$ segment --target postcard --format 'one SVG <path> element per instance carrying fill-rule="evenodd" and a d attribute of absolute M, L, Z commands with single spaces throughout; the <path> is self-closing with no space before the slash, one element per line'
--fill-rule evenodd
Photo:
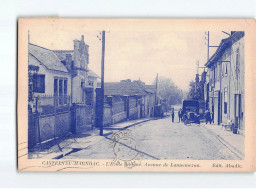
<path fill-rule="evenodd" d="M 256 27 L 254 19 L 115 19 L 65 18 L 19 18 L 18 23 L 18 51 L 17 146 L 18 171 L 59 171 L 120 172 L 254 172 L 256 163 L 255 100 L 254 86 L 255 80 Z"/>

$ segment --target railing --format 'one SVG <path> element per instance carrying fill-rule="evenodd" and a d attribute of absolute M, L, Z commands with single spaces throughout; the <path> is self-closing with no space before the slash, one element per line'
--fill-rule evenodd
<path fill-rule="evenodd" d="M 62 96 L 58 97 L 50 96 L 38 96 L 34 99 L 36 99 L 36 109 L 39 114 L 42 115 L 54 114 L 69 111 L 70 109 L 70 96 Z"/>

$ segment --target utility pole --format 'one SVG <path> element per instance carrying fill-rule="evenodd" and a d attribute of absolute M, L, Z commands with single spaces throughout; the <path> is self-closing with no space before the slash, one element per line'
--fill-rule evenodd
<path fill-rule="evenodd" d="M 101 116 L 100 129 L 100 136 L 103 136 L 104 117 L 104 65 L 105 49 L 105 31 L 102 31 L 102 50 L 101 67 L 101 114 L 100 118 Z"/>
<path fill-rule="evenodd" d="M 209 32 L 208 30 L 207 37 L 207 50 L 208 48 L 207 55 L 207 62 L 209 59 Z"/>

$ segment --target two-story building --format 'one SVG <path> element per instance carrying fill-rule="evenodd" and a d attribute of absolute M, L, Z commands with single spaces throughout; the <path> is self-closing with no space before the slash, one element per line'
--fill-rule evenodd
<path fill-rule="evenodd" d="M 244 57 L 244 32 L 238 31 L 232 31 L 231 36 L 227 38 L 222 40 L 215 53 L 211 57 L 206 64 L 207 69 L 208 67 L 207 76 L 208 76 L 206 85 L 205 86 L 205 99 L 209 109 L 213 113 L 212 116 L 214 123 L 220 125 L 220 124 L 233 123 L 240 131 L 240 133 L 243 133 L 244 127 L 244 112 L 245 106 L 244 102 L 245 98 L 244 89 L 244 70 L 245 66 Z"/>

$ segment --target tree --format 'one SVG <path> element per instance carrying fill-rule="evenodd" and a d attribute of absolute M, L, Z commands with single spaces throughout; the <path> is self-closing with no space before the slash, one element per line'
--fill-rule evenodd
<path fill-rule="evenodd" d="M 157 87 L 157 95 L 166 102 L 168 103 L 166 104 L 172 105 L 176 104 L 180 104 L 182 103 L 182 99 L 183 95 L 182 90 L 179 89 L 170 78 L 163 77 L 159 77 Z"/>
<path fill-rule="evenodd" d="M 204 98 L 204 86 L 203 82 L 199 82 L 191 81 L 189 85 L 190 88 L 189 89 L 188 98 L 194 100 L 203 100 Z"/>

